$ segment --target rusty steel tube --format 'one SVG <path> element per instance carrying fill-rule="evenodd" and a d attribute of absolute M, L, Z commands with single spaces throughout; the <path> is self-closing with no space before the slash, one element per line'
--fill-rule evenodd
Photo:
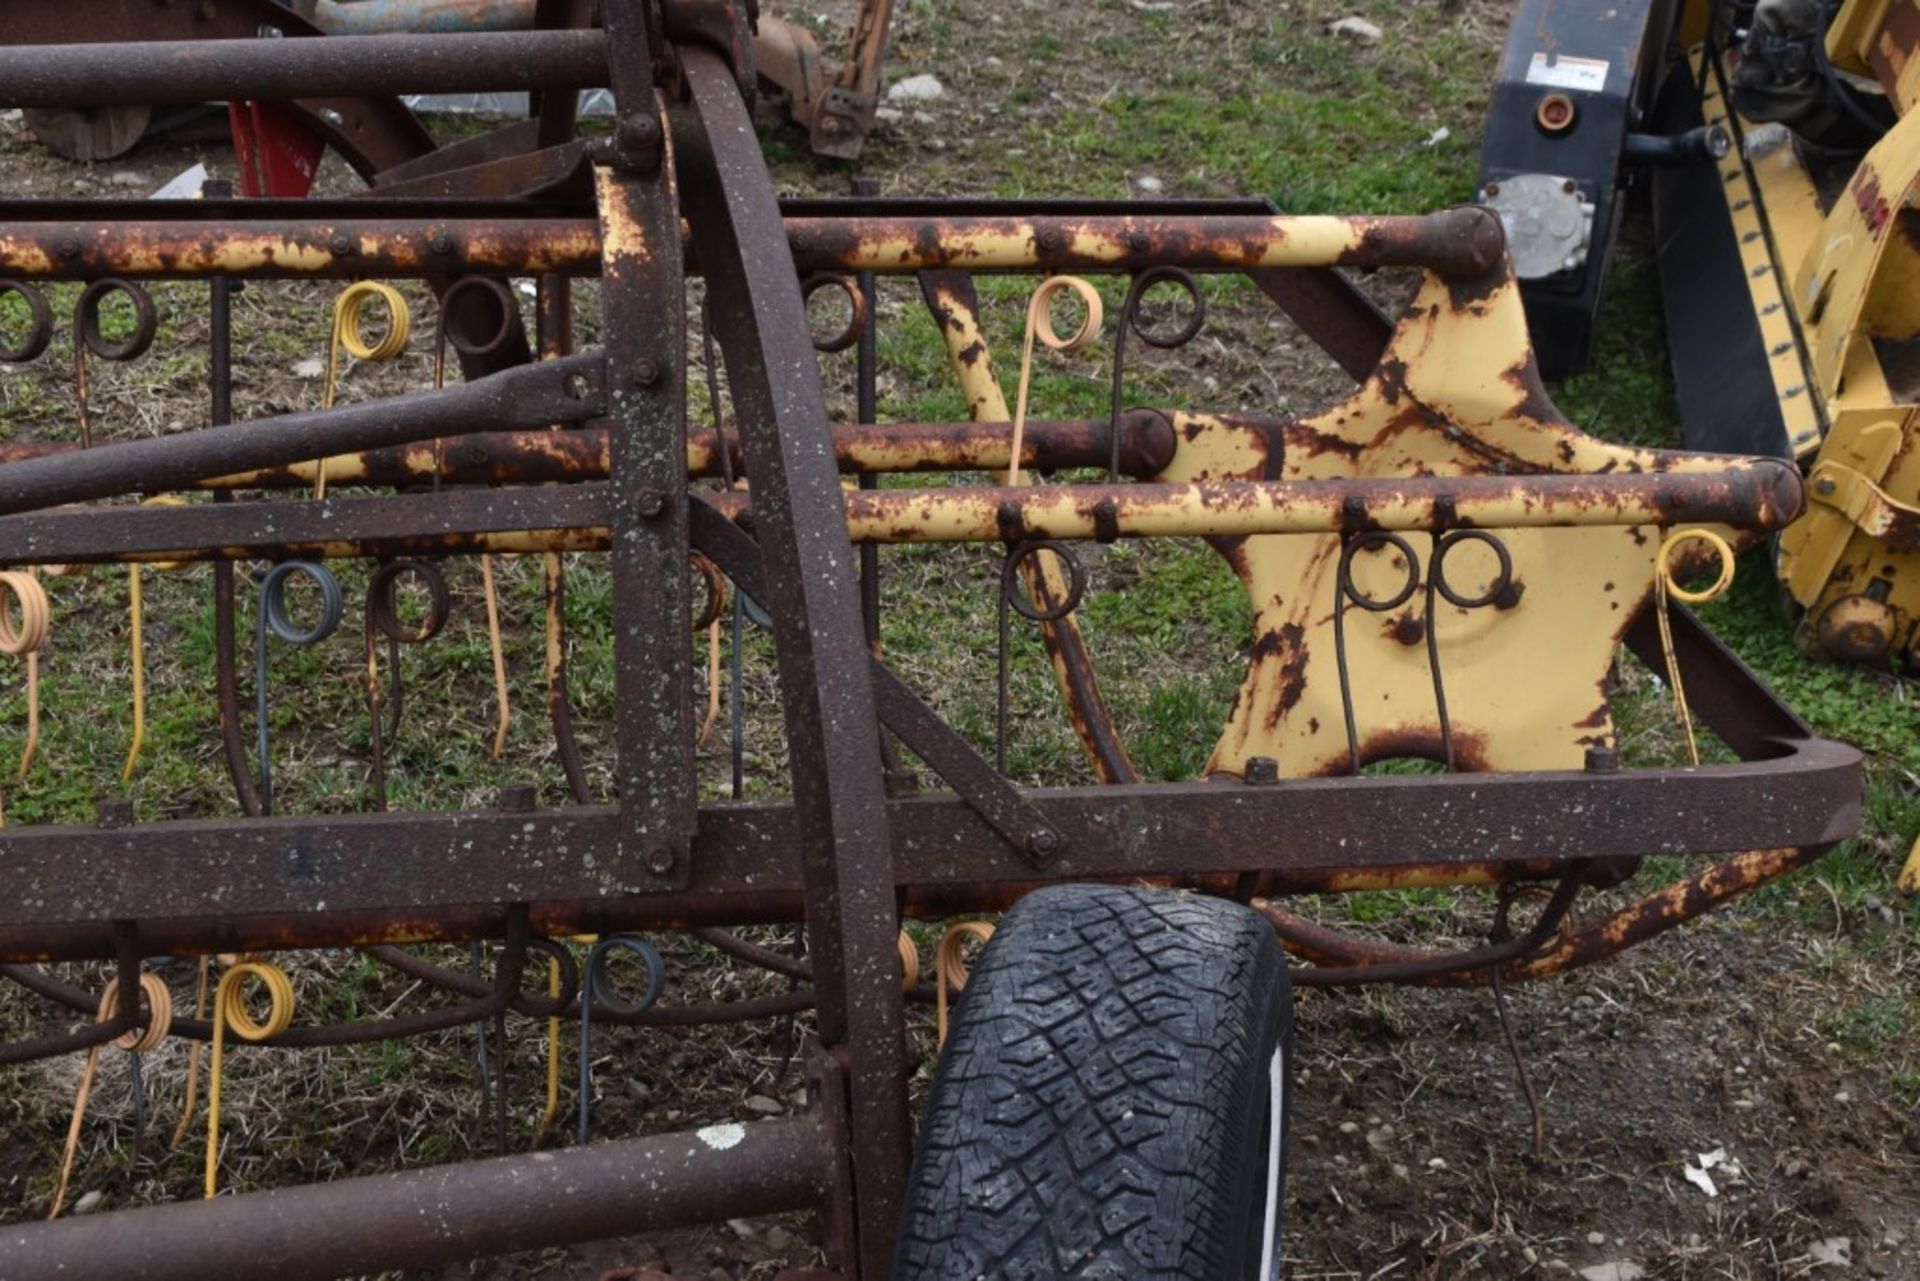
<path fill-rule="evenodd" d="M 1651 893 L 1585 927 L 1563 930 L 1535 950 L 1501 959 L 1497 966 L 1503 979 L 1513 981 L 1548 977 L 1604 960 L 1716 909 L 1822 857 L 1831 846 L 1819 845 L 1744 852 Z M 1258 901 L 1254 905 L 1268 917 L 1289 953 L 1337 976 L 1342 970 L 1371 971 L 1384 975 L 1399 967 L 1428 967 L 1451 958 L 1417 948 L 1357 936 L 1317 924 Z M 1472 987 L 1489 985 L 1495 965 L 1448 965 L 1410 976 L 1369 979 L 1427 986 Z"/>
<path fill-rule="evenodd" d="M 1775 459 L 1734 462 L 1719 472 L 1586 475 L 1478 476 L 1275 482 L 1237 481 L 1173 484 L 1091 485 L 855 491 L 846 495 L 849 528 L 855 542 L 920 543 L 1007 540 L 1038 537 L 1062 539 L 1431 530 L 1469 527 L 1500 528 L 1717 524 L 1766 530 L 1784 527 L 1800 510 L 1801 482 L 1796 471 Z M 713 504 L 731 516 L 745 507 L 745 499 L 721 494 Z"/>
<path fill-rule="evenodd" d="M 352 41 L 308 38 L 191 40 L 0 47 L 0 97 L 8 107 L 29 108 L 182 105 L 240 97 L 271 100 L 519 90 L 567 90 L 608 86 L 606 34 L 598 30 L 556 30 L 532 32 L 370 36 Z"/>
<path fill-rule="evenodd" d="M 575 430 L 484 431 L 329 457 L 327 468 L 329 488 L 414 486 L 431 483 L 500 485 L 566 483 L 606 479 L 609 471 L 605 428 L 586 427 Z M 900 473 L 922 471 L 990 471 L 1006 469 L 1010 461 L 1011 425 L 1004 423 L 906 423 L 834 426 L 834 443 L 838 467 L 844 473 Z M 1108 456 L 1108 423 L 1091 419 L 1027 422 L 1021 453 L 1023 470 L 1103 466 Z M 1121 468 L 1128 475 L 1152 475 L 1170 464 L 1178 442 L 1167 416 L 1137 409 L 1122 419 Z M 184 488 L 286 490 L 312 487 L 320 464 L 310 460 L 197 480 Z M 716 432 L 709 430 L 688 433 L 688 473 L 699 480 L 723 475 Z M 82 447 L 76 442 L 35 440 L 0 443 L 0 467 L 34 458 L 74 454 Z M 741 468 L 737 443 L 732 440 L 736 472 Z"/>
<path fill-rule="evenodd" d="M 1173 217 L 1112 215 L 1076 216 L 787 218 L 785 227 L 799 271 L 869 271 L 892 275 L 947 268 L 968 271 L 1136 271 L 1150 266 L 1242 270 L 1291 267 L 1425 267 L 1449 276 L 1479 275 L 1499 266 L 1506 239 L 1497 216 L 1473 206 L 1416 216 L 1361 216 L 1229 214 Z"/>
<path fill-rule="evenodd" d="M 0 1273 L 9 1281 L 110 1276 L 119 1281 L 191 1281 L 233 1275 L 240 1259 L 246 1274 L 295 1281 L 450 1263 L 480 1256 L 651 1232 L 731 1217 L 749 1217 L 812 1208 L 824 1194 L 831 1160 L 822 1127 L 811 1117 L 700 1130 L 96 1215 L 0 1228 Z"/>
<path fill-rule="evenodd" d="M 502 906 L 432 907 L 381 911 L 356 910 L 228 917 L 170 917 L 134 925 L 134 944 L 141 955 L 195 956 L 225 952 L 265 952 L 391 944 L 447 943 L 504 936 L 508 911 Z M 754 895 L 630 896 L 530 906 L 533 932 L 546 937 L 797 923 L 803 914 L 798 890 L 785 888 Z M 1412 869 L 1312 868 L 1258 873 L 1255 896 L 1462 885 L 1485 886 L 1547 879 L 1565 870 L 1565 862 L 1550 860 L 1448 864 Z M 103 922 L 50 925 L 11 925 L 0 930 L 0 964 L 110 959 L 115 955 L 112 927 Z M 901 887 L 902 916 L 929 919 L 1003 911 L 1044 882 L 1000 880 Z M 1200 876 L 1157 877 L 1166 884 L 1226 892 Z M 1139 883 L 1133 876 L 1115 883 Z"/>
<path fill-rule="evenodd" d="M 1799 479 L 1786 465 L 1763 459 L 1726 473 L 1291 482 L 849 491 L 843 495 L 850 535 L 858 543 L 1241 535 L 1416 529 L 1671 525 L 1696 521 L 1772 529 L 1791 517 Z M 0 564 L 222 560 L 266 555 L 314 558 L 601 550 L 609 546 L 611 505 L 605 481 L 573 485 L 449 491 L 429 496 L 381 496 L 278 503 L 99 508 L 0 518 Z M 705 499 L 735 520 L 750 510 L 746 496 L 724 492 Z M 69 455 L 0 467 L 0 503 L 5 503 L 9 471 L 78 460 Z"/>
<path fill-rule="evenodd" d="M 33 458 L 0 468 L 0 515 L 119 496 L 179 489 L 233 470 L 274 466 L 454 434 L 478 420 L 516 427 L 588 420 L 604 412 L 602 356 L 598 351 L 504 371 L 472 383 L 320 411 L 296 413 L 176 435 L 107 444 L 78 453 Z"/>
<path fill-rule="evenodd" d="M 336 219 L 281 217 L 258 220 L 116 220 L 110 207 L 101 208 L 101 219 L 0 222 L 0 257 L 9 276 L 23 279 L 182 278 L 226 274 L 262 279 L 374 277 L 396 279 L 495 273 L 588 275 L 599 271 L 600 240 L 594 223 L 588 219 L 542 216 L 471 218 L 375 218 L 368 214 Z"/>
<path fill-rule="evenodd" d="M 799 272 L 864 272 L 897 276 L 946 267 L 978 272 L 1134 271 L 1156 264 L 1201 271 L 1258 271 L 1301 266 L 1419 266 L 1454 276 L 1483 274 L 1498 265 L 1505 243 L 1498 219 L 1474 209 L 1419 216 L 1372 217 L 1225 215 L 1175 218 L 1150 216 L 787 218 L 784 227 Z M 11 276 L 24 278 L 183 277 L 225 272 L 267 278 L 401 277 L 485 272 L 598 274 L 602 258 L 597 224 L 592 219 L 542 215 L 452 219 L 424 217 L 409 207 L 381 220 L 331 203 L 302 219 L 275 201 L 259 212 L 216 217 L 202 211 L 142 211 L 131 219 L 112 202 L 61 202 L 36 218 L 32 202 L 13 202 L 0 225 L 0 256 Z"/>

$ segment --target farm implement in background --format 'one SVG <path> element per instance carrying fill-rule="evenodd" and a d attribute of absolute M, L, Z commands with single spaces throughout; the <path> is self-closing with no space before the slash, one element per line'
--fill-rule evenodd
<path fill-rule="evenodd" d="M 586 0 L 279 0 L 284 7 L 253 4 L 205 4 L 176 15 L 142 5 L 101 6 L 110 32 L 116 20 L 129 26 L 112 38 L 151 39 L 156 25 L 170 38 L 353 36 L 411 33 L 505 32 L 584 24 L 595 10 Z M 857 159 L 874 127 L 894 5 L 893 0 L 859 0 L 844 59 L 834 66 L 809 28 L 771 13 L 756 13 L 750 21 L 754 66 L 762 85 L 774 91 L 788 117 L 808 133 L 809 145 L 817 155 Z M 94 163 L 127 153 L 157 123 L 152 103 L 91 104 L 81 107 L 43 108 L 28 113 L 28 123 L 43 144 L 68 158 Z M 297 122 L 237 101 L 233 106 L 235 141 L 305 159 L 254 194 L 303 196 L 324 137 Z M 74 34 L 64 23 L 27 36 L 14 29 L 8 38 L 62 40 Z"/>
<path fill-rule="evenodd" d="M 85 431 L 6 445 L 0 472 L 0 580 L 20 604 L 0 647 L 33 660 L 59 616 L 62 570 L 109 564 L 207 574 L 214 623 L 205 724 L 220 740 L 238 812 L 147 817 L 112 799 L 94 823 L 0 826 L 0 974 L 48 1002 L 49 1030 L 0 1046 L 0 1064 L 185 1037 L 222 1053 L 379 1040 L 580 1008 L 596 1023 L 664 1027 L 811 1012 L 810 1108 L 799 1115 L 260 1193 L 214 1196 L 222 1148 L 209 1134 L 207 1199 L 0 1229 L 5 1276 L 199 1277 L 245 1267 L 287 1279 L 361 1273 L 790 1210 L 817 1210 L 828 1277 L 1277 1274 L 1291 1066 L 1291 984 L 1503 983 L 1596 962 L 1819 857 L 1858 822 L 1859 754 L 1815 737 L 1683 609 L 1702 567 L 1732 573 L 1729 537 L 1780 530 L 1802 509 L 1800 474 L 1784 461 L 1620 448 L 1575 431 L 1541 390 L 1499 218 L 1473 207 L 1414 217 L 1282 217 L 1261 203 L 777 199 L 750 124 L 753 43 L 742 11 L 715 1 L 606 0 L 603 24 L 505 32 L 3 46 L 0 95 L 28 109 L 227 99 L 268 103 L 324 137 L 370 184 L 363 198 L 0 201 L 0 281 L 17 321 L 5 356 L 29 364 L 53 342 L 52 284 L 84 281 L 75 338 L 99 359 L 131 359 L 158 323 L 145 282 L 202 282 L 211 342 L 206 425 L 151 436 L 80 407 Z M 399 710 L 390 646 L 429 642 L 447 615 L 442 565 L 471 557 L 541 557 L 548 602 L 548 709 L 565 795 L 513 786 L 490 808 L 396 806 L 382 745 Z M 1248 671 L 1199 778 L 1145 782 L 1103 693 L 1086 600 L 1091 544 L 1205 539 L 1252 599 Z M 383 281 L 423 281 L 435 297 L 448 386 L 235 422 L 233 290 L 244 281 L 359 281 L 335 326 L 349 352 L 378 350 L 359 322 Z M 322 644 L 343 611 L 340 563 L 368 562 L 365 781 L 354 812 L 303 812 L 274 786 L 266 715 L 247 732 L 239 607 L 245 567 L 260 564 L 251 681 L 263 710 L 274 642 Z M 884 553 L 997 547 L 1001 718 L 992 735 L 963 733 L 874 646 L 888 608 Z M 1249 405 L 1128 404 L 1127 347 L 1177 355 L 1206 325 L 1206 296 L 1242 282 L 1274 300 L 1356 385 L 1318 415 L 1280 419 Z M 700 789 L 698 678 L 730 602 L 771 630 L 786 773 L 716 800 Z M 682 930 L 797 981 L 785 996 L 719 1005 L 620 1003 L 567 940 Z M 1284 896 L 1416 885 L 1492 886 L 1498 921 L 1484 947 L 1430 954 L 1355 940 L 1286 911 Z M 967 981 L 915 1146 L 908 1114 L 905 1007 L 948 992 L 922 984 L 901 921 L 1006 911 Z M 1005 677 L 1012 628 L 1037 628 L 1094 783 L 1033 788 L 1008 777 Z M 565 669 L 563 582 L 584 558 L 611 569 L 612 796 L 583 773 Z M 944 342 L 971 413 L 966 422 L 878 422 L 880 330 L 889 292 L 915 292 Z M 442 997 L 362 1022 L 302 1022 L 280 960 L 350 946 Z M 1086 347 L 1103 331 L 1095 276 L 1128 278 L 1114 339 L 1112 412 L 1078 421 L 1029 416 L 1035 348 Z M 1624 644 L 1666 680 L 1688 727 L 1688 760 L 1630 768 L 1615 735 L 1609 677 Z M 501 91 L 538 95 L 526 124 L 436 150 L 396 94 Z M 1011 397 L 982 320 L 1004 277 L 1037 279 Z M 1624 884 L 1648 855 L 1723 855 L 1636 903 L 1581 916 L 1583 894 Z M 1418 278 L 1403 314 L 1390 320 L 1343 273 L 1384 267 Z M 149 961 L 224 955 L 209 1011 Z M 492 975 L 445 969 L 408 945 L 482 941 Z M 576 137 L 577 90 L 614 95 L 612 135 Z M 774 922 L 802 927 L 804 957 L 768 951 L 729 931 Z M 851 361 L 855 421 L 832 422 L 821 369 Z M 47 31 L 70 5 L 14 0 L 0 31 Z M 104 960 L 105 1000 L 44 967 Z M 840 299 L 847 324 L 816 336 L 808 299 Z M 426 618 L 403 619 L 394 596 L 408 580 L 427 588 Z M 110 294 L 131 301 L 130 334 L 99 321 Z M 1055 303 L 1089 309 L 1062 335 Z M 1183 314 L 1156 326 L 1150 292 Z"/>
<path fill-rule="evenodd" d="M 1920 649 L 1920 452 L 1914 448 L 1920 320 L 1913 314 L 1920 123 L 1913 111 L 1920 51 L 1920 6 L 1909 0 L 1849 0 L 1845 4 L 1640 3 L 1608 8 L 1530 0 L 1512 28 L 1483 154 L 1483 200 L 1508 221 L 1537 342 L 1560 353 L 1550 372 L 1563 377 L 1584 366 L 1596 304 L 1629 188 L 1649 189 L 1682 425 L 1689 446 L 1799 461 L 1810 477 L 1807 512 L 1778 538 L 1776 565 L 1801 650 L 1841 661 L 1912 666 Z"/>

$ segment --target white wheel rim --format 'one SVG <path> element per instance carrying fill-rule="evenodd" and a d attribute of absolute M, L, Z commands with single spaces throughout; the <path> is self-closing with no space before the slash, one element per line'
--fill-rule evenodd
<path fill-rule="evenodd" d="M 1276 1047 L 1269 1068 L 1270 1103 L 1265 1203 L 1261 1258 L 1257 1277 L 1262 1281 L 1275 1281 L 1281 1261 L 1278 1228 L 1281 1205 L 1280 1185 L 1285 1143 L 1284 1092 L 1284 1045 Z"/>

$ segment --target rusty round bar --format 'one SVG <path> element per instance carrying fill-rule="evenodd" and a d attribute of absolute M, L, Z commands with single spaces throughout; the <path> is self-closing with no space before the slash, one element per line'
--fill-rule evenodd
<path fill-rule="evenodd" d="M 519 90 L 561 90 L 606 87 L 608 51 L 605 34 L 597 29 L 528 32 L 373 36 L 352 40 L 281 38 L 101 43 L 0 47 L 0 97 L 7 106 L 25 108 L 181 105 L 240 97 L 266 100 Z"/>
<path fill-rule="evenodd" d="M 77 453 L 28 459 L 0 469 L 0 513 L 15 513 L 105 498 L 183 488 L 205 478 L 240 469 L 275 466 L 453 434 L 477 420 L 525 428 L 594 418 L 603 411 L 601 354 L 593 352 L 505 371 L 474 382 L 381 400 L 203 429 L 195 432 L 113 443 Z"/>
<path fill-rule="evenodd" d="M 572 431 L 530 430 L 481 431 L 330 457 L 328 464 L 328 487 L 404 487 L 430 483 L 503 485 L 563 483 L 606 479 L 609 470 L 605 428 L 583 427 Z M 921 471 L 990 471 L 1006 469 L 1010 461 L 1010 424 L 988 422 L 844 424 L 833 427 L 836 462 L 844 473 L 903 473 Z M 1082 468 L 1100 465 L 1107 458 L 1109 427 L 1102 419 L 1027 422 L 1022 451 L 1022 469 Z M 1135 409 L 1123 417 L 1120 443 L 1123 474 L 1146 477 L 1166 468 L 1177 449 L 1174 424 L 1190 416 Z M 182 487 L 205 490 L 311 488 L 318 470 L 317 461 L 303 461 L 196 480 Z M 719 478 L 723 473 L 716 432 L 707 430 L 688 433 L 688 474 L 695 479 Z M 0 442 L 0 466 L 36 458 L 74 454 L 81 446 L 72 441 L 22 440 Z M 729 437 L 736 473 L 741 465 L 737 441 Z"/>
<path fill-rule="evenodd" d="M 0 1228 L 0 1252 L 9 1281 L 86 1276 L 132 1281 L 192 1281 L 231 1274 L 241 1256 L 248 1274 L 298 1281 L 456 1262 L 473 1257 L 657 1231 L 729 1216 L 747 1217 L 813 1208 L 825 1193 L 829 1156 L 826 1137 L 816 1117 L 700 1130 L 124 1211 Z"/>
<path fill-rule="evenodd" d="M 959 217 L 787 218 L 784 228 L 798 270 L 902 275 L 947 267 L 974 272 L 1132 272 L 1157 263 L 1202 272 L 1259 272 L 1300 267 L 1425 267 L 1448 276 L 1482 275 L 1499 263 L 1505 241 L 1497 217 L 1462 208 L 1431 215 L 1374 217 L 1219 215 L 1191 218 L 1103 215 L 1032 218 Z M 109 202 L 50 202 L 39 218 L 32 202 L 15 202 L 0 212 L 0 258 L 16 278 L 185 277 L 227 272 L 260 278 L 454 275 L 469 272 L 597 274 L 601 264 L 600 234 L 593 219 L 497 210 L 462 220 L 425 216 L 416 208 L 396 208 L 388 219 L 330 204 L 300 218 L 277 202 L 231 217 L 143 210 L 134 218 Z"/>
<path fill-rule="evenodd" d="M 498 905 L 408 908 L 232 917 L 176 917 L 134 924 L 134 942 L 141 955 L 197 956 L 226 952 L 263 952 L 392 944 L 446 943 L 504 936 L 508 909 Z M 782 888 L 757 895 L 695 896 L 665 901 L 639 896 L 532 905 L 533 931 L 546 937 L 794 923 L 801 918 L 799 891 Z M 1460 885 L 1484 886 L 1548 879 L 1564 869 L 1564 860 L 1454 863 L 1414 869 L 1302 869 L 1258 874 L 1255 896 Z M 9 926 L 0 937 L 0 964 L 111 959 L 114 954 L 113 928 L 103 923 Z M 1004 880 L 901 887 L 902 916 L 928 919 L 1003 911 L 1044 882 Z M 1232 876 L 1215 886 L 1204 877 L 1166 877 L 1165 884 L 1224 894 L 1232 888 Z"/>
<path fill-rule="evenodd" d="M 1760 460 L 1737 471 L 1719 473 L 1442 479 L 1063 486 L 1046 489 L 998 487 L 854 491 L 844 494 L 848 532 L 856 543 L 931 543 L 965 541 L 1362 532 L 1365 537 L 1389 537 L 1384 530 L 1443 530 L 1489 524 L 1512 528 L 1716 523 L 1757 530 L 1777 528 L 1797 510 L 1798 477 L 1778 461 Z M 594 550 L 607 548 L 612 504 L 606 481 L 566 486 L 531 486 L 281 503 L 109 508 L 0 517 L 0 564 L 218 560 L 267 555 L 314 558 Z M 744 495 L 723 492 L 705 500 L 735 520 L 749 510 Z M 40 464 L 84 461 L 70 455 L 39 460 Z M 4 502 L 9 469 L 0 469 L 0 502 Z"/>
<path fill-rule="evenodd" d="M 1137 271 L 1152 266 L 1207 270 L 1337 266 L 1423 266 L 1449 276 L 1482 274 L 1499 265 L 1506 238 L 1497 217 L 1478 207 L 1461 207 L 1427 215 L 1365 216 L 1224 214 L 1170 217 L 1153 215 L 787 218 L 786 229 L 798 268 L 804 273 L 827 271 L 903 274 L 942 268 L 975 272 L 1034 271 Z"/>
<path fill-rule="evenodd" d="M 588 219 L 547 216 L 511 216 L 507 210 L 475 218 L 377 218 L 369 211 L 340 219 L 282 217 L 271 220 L 219 221 L 117 220 L 103 207 L 100 220 L 23 221 L 0 225 L 0 257 L 10 274 L 23 279 L 182 278 L 227 274 L 256 279 L 323 278 L 426 278 L 488 272 L 597 274 L 601 245 L 595 225 Z"/>
<path fill-rule="evenodd" d="M 1802 484 L 1796 471 L 1775 459 L 1755 459 L 1712 472 L 1585 475 L 1477 476 L 1296 481 L 1228 481 L 1193 483 L 867 490 L 846 494 L 849 531 L 856 542 L 913 543 L 1014 540 L 1033 537 L 1081 540 L 1111 537 L 1209 536 L 1356 531 L 1441 530 L 1479 526 L 1504 528 L 1716 524 L 1765 530 L 1781 528 L 1801 510 Z M 731 516 L 745 506 L 745 499 L 721 494 L 713 502 Z"/>
<path fill-rule="evenodd" d="M 1734 899 L 1819 860 L 1831 846 L 1820 845 L 1743 852 L 1651 893 L 1584 927 L 1559 932 L 1551 941 L 1499 958 L 1496 964 L 1439 956 L 1416 948 L 1360 937 L 1320 925 L 1268 904 L 1254 904 L 1270 919 L 1288 952 L 1326 971 L 1336 984 L 1343 969 L 1355 972 L 1350 982 L 1390 982 L 1429 986 L 1488 986 L 1496 969 L 1508 981 L 1547 977 L 1602 961 L 1718 908 Z M 1417 970 L 1400 978 L 1396 970 Z"/>

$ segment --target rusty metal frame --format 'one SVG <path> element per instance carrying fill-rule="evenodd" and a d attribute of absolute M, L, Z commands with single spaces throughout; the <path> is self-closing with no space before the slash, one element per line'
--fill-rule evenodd
<path fill-rule="evenodd" d="M 440 390 L 79 451 L 26 445 L 0 449 L 0 564 L 214 559 L 231 665 L 232 560 L 603 549 L 615 564 L 620 788 L 616 803 L 457 812 L 284 816 L 239 819 L 0 828 L 0 973 L 68 1007 L 81 997 L 25 965 L 110 957 L 126 975 L 151 956 L 355 945 L 486 1010 L 544 1016 L 554 1004 L 519 988 L 521 960 L 544 937 L 622 929 L 803 922 L 809 944 L 802 989 L 740 1009 L 654 1011 L 652 1024 L 814 1010 L 816 1111 L 799 1120 L 612 1143 L 572 1152 L 0 1230 L 9 1275 L 199 1276 L 219 1269 L 223 1240 L 273 1229 L 276 1276 L 326 1276 L 813 1205 L 824 1211 L 832 1265 L 845 1277 L 886 1277 L 910 1144 L 896 933 L 900 917 L 994 910 L 1049 880 L 1145 880 L 1247 899 L 1388 885 L 1558 880 L 1564 904 L 1656 853 L 1731 854 L 1729 862 L 1582 935 L 1537 928 L 1496 951 L 1438 958 L 1367 949 L 1272 910 L 1288 945 L 1348 978 L 1441 981 L 1547 973 L 1606 955 L 1823 852 L 1858 823 L 1859 754 L 1816 737 L 1683 614 L 1676 621 L 1678 659 L 1702 716 L 1740 760 L 1688 768 L 1618 769 L 1602 706 L 1576 737 L 1556 727 L 1550 756 L 1519 767 L 1461 749 L 1470 773 L 1353 777 L 1359 759 L 1283 770 L 1259 749 L 1273 734 L 1237 720 L 1204 781 L 1145 785 L 1131 771 L 1069 610 L 1046 633 L 1064 697 L 1104 787 L 1018 788 L 887 668 L 870 646 L 857 544 L 1208 535 L 1252 586 L 1264 556 L 1313 544 L 1346 565 L 1362 541 L 1482 533 L 1628 570 L 1610 633 L 1649 653 L 1647 534 L 1696 523 L 1777 529 L 1800 509 L 1798 476 L 1775 463 L 1611 450 L 1564 425 L 1534 379 L 1496 219 L 1471 208 L 1412 218 L 1285 218 L 1258 204 L 777 202 L 742 98 L 744 24 L 727 4 L 609 0 L 606 30 L 364 39 L 344 61 L 322 41 L 211 40 L 195 46 L 0 47 L 0 95 L 46 103 L 198 93 L 252 79 L 261 92 L 366 102 L 431 83 L 612 86 L 622 109 L 613 137 L 559 157 L 561 110 L 450 157 L 409 157 L 399 183 L 446 182 L 436 193 L 306 202 L 0 202 L 0 275 L 13 281 L 203 277 L 220 293 L 232 277 L 536 275 L 541 281 L 539 360 Z M 1132 483 L 843 489 L 841 475 L 1004 467 L 1010 454 L 971 275 L 1156 267 L 1250 276 L 1361 384 L 1336 422 L 1137 408 L 1112 422 L 1027 424 L 1028 467 L 1123 464 Z M 704 553 L 771 615 L 790 756 L 790 795 L 776 801 L 695 804 L 685 648 L 688 552 Z M 801 289 L 812 271 L 917 277 L 963 368 L 976 422 L 831 425 Z M 1473 450 L 1497 427 L 1505 454 L 1473 468 L 1440 451 L 1409 473 L 1301 472 L 1312 456 L 1361 457 L 1341 424 L 1376 421 Z M 730 428 L 687 432 L 685 283 L 702 277 L 731 395 Z M 1244 699 L 1294 706 L 1309 627 L 1340 630 L 1346 599 L 1293 634 L 1262 634 Z M 483 937 L 509 943 L 494 983 L 447 974 L 384 945 Z M 1338 272 L 1338 267 L 1416 266 L 1423 290 L 1396 328 Z M 570 276 L 602 277 L 605 346 L 568 355 L 563 301 Z M 910 747 L 945 787 L 889 794 L 888 737 Z M 337 487 L 323 502 L 239 496 L 301 485 L 322 456 Z M 158 508 L 109 500 L 198 487 L 216 501 Z M 1066 579 L 1037 569 L 1023 587 L 1036 606 L 1058 602 Z M 741 470 L 752 494 L 690 490 L 688 480 Z M 1396 682 L 1420 692 L 1419 649 L 1402 638 Z M 355 493 L 425 480 L 485 485 L 406 494 Z M 286 1034 L 294 1045 L 377 1031 L 320 1028 Z M 605 1198 L 563 1198 L 577 1178 L 621 1189 Z M 222 677 L 221 726 L 231 732 L 238 703 Z M 86 1036 L 119 1035 L 137 1016 L 129 1010 Z M 217 356 L 215 421 L 229 418 Z"/>

